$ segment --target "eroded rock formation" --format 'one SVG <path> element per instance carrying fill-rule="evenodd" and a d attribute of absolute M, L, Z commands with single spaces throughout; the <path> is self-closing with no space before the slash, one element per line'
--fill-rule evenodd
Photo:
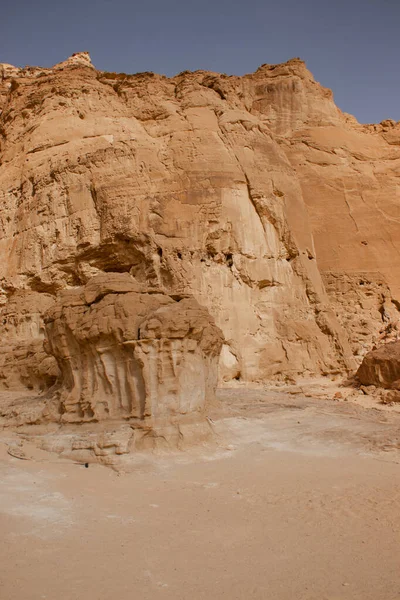
<path fill-rule="evenodd" d="M 60 422 L 84 422 L 125 419 L 132 423 L 136 420 L 142 428 L 171 423 L 185 415 L 204 415 L 207 403 L 212 401 L 217 383 L 217 367 L 223 339 L 222 334 L 206 310 L 192 298 L 183 298 L 178 301 L 154 289 L 147 289 L 135 281 L 128 273 L 101 275 L 93 278 L 82 288 L 61 292 L 56 303 L 45 315 L 47 353 L 56 357 L 60 370 L 58 397 Z"/>
<path fill-rule="evenodd" d="M 0 251 L 5 258 L 0 265 L 2 341 L 11 314 L 17 331 L 0 347 L 0 366 L 15 364 L 15 370 L 1 367 L 2 385 L 47 387 L 57 375 L 57 365 L 50 360 L 42 366 L 43 315 L 60 291 L 65 303 L 81 297 L 79 290 L 97 273 L 128 272 L 137 284 L 161 290 L 165 297 L 193 295 L 212 315 L 225 336 L 220 363 L 220 381 L 283 379 L 303 375 L 335 373 L 353 369 L 368 349 L 389 322 L 397 321 L 396 270 L 387 261 L 397 249 L 396 177 L 400 169 L 399 125 L 363 126 L 336 108 L 331 92 L 318 84 L 298 58 L 281 65 L 263 65 L 254 74 L 238 77 L 200 71 L 182 73 L 171 79 L 151 73 L 129 75 L 96 71 L 86 53 L 80 53 L 50 69 L 1 67 L 0 98 Z M 42 298 L 30 320 L 22 308 L 34 298 Z M 76 409 L 90 410 L 80 391 Z M 47 378 L 28 375 L 41 364 Z M 88 310 L 88 303 L 74 307 L 74 314 Z M 12 356 L 18 351 L 25 374 Z M 346 317 L 346 306 L 351 306 L 351 320 Z M 361 290 L 359 281 L 369 281 Z"/>
<path fill-rule="evenodd" d="M 374 346 L 397 340 L 400 336 L 399 323 L 399 303 L 393 299 L 390 288 L 382 274 L 375 272 L 358 272 L 352 273 L 349 269 L 349 273 L 339 272 L 323 272 L 323 278 L 326 289 L 339 321 L 347 333 L 354 356 L 358 363 Z"/>

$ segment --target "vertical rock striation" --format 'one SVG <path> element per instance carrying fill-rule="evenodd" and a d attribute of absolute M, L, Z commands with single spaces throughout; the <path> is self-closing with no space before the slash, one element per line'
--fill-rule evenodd
<path fill-rule="evenodd" d="M 58 392 L 60 422 L 120 421 L 124 419 L 141 427 L 154 428 L 176 421 L 185 416 L 203 417 L 207 404 L 213 400 L 217 381 L 217 367 L 223 339 L 222 335 L 207 311 L 191 297 L 178 301 L 154 289 L 144 289 L 127 273 L 93 277 L 84 287 L 60 293 L 56 304 L 45 313 L 46 351 L 55 357 L 60 369 Z"/>

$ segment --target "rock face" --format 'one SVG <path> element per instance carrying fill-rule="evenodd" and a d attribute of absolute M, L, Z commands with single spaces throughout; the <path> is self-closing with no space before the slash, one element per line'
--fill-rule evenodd
<path fill-rule="evenodd" d="M 2 335 L 0 349 L 0 383 L 2 388 L 11 390 L 25 388 L 43 391 L 54 384 L 59 374 L 58 366 L 54 358 L 46 353 L 43 346 L 44 332 L 43 314 L 54 302 L 54 297 L 49 294 L 23 290 L 18 290 L 11 294 L 8 300 L 1 308 L 1 327 Z"/>
<path fill-rule="evenodd" d="M 149 73 L 131 75 L 97 72 L 84 52 L 50 69 L 1 67 L 0 98 L 0 250 L 5 259 L 0 266 L 2 301 L 0 326 L 12 317 L 16 331 L 0 349 L 0 367 L 3 386 L 47 387 L 58 375 L 55 361 L 43 365 L 44 313 L 60 291 L 63 304 L 82 296 L 79 290 L 98 274 L 127 273 L 138 286 L 160 290 L 163 298 L 194 296 L 211 314 L 225 336 L 220 362 L 220 380 L 263 380 L 344 371 L 354 368 L 353 352 L 360 360 L 385 323 L 382 306 L 393 323 L 397 318 L 393 270 L 387 268 L 388 251 L 396 247 L 396 175 L 400 168 L 400 152 L 396 141 L 400 128 L 392 123 L 375 127 L 362 126 L 336 108 L 330 91 L 321 87 L 298 58 L 281 65 L 263 65 L 253 74 L 238 78 L 204 71 L 182 73 L 171 79 Z M 72 388 L 79 398 L 71 404 L 66 390 L 64 403 L 89 416 L 91 410 L 75 381 Z M 47 315 L 87 312 L 92 305 L 87 297 L 75 309 L 56 303 Z M 360 273 L 367 273 L 374 292 L 365 298 L 359 290 Z M 32 298 L 43 298 L 38 311 L 28 315 L 21 307 L 29 306 Z M 346 304 L 355 307 L 350 328 L 344 314 Z M 56 318 L 46 325 L 63 337 Z M 83 345 L 78 325 L 73 344 Z M 92 339 L 91 326 L 84 324 L 85 335 Z M 46 376 L 28 376 L 31 370 Z M 5 374 L 4 365 L 16 366 Z M 115 292 L 104 296 L 110 303 Z M 360 323 L 364 317 L 369 323 L 367 328 Z M 98 411 L 106 410 L 99 400 Z M 116 340 L 116 332 L 106 333 Z"/>
<path fill-rule="evenodd" d="M 83 287 L 60 293 L 54 306 L 48 310 L 44 317 L 46 329 L 46 350 L 55 357 L 60 369 L 58 397 L 60 421 L 69 423 L 124 419 L 146 428 L 168 424 L 185 415 L 203 415 L 207 404 L 213 399 L 217 381 L 217 367 L 223 340 L 223 336 L 208 312 L 192 298 L 184 298 L 178 301 L 154 289 L 145 289 L 127 273 L 96 276 Z"/>
<path fill-rule="evenodd" d="M 340 272 L 323 272 L 323 279 L 328 294 L 339 321 L 347 333 L 353 353 L 358 363 L 373 346 L 397 340 L 400 334 L 398 319 L 398 303 L 393 298 L 389 287 L 385 279 L 381 274 L 374 272 L 365 272 L 348 273 Z"/>
<path fill-rule="evenodd" d="M 388 324 L 396 326 L 399 317 L 400 245 L 399 224 L 400 211 L 398 179 L 400 174 L 400 122 L 387 120 L 378 125 L 360 125 L 351 115 L 341 114 L 330 101 L 330 108 L 319 123 L 314 118 L 285 127 L 283 145 L 285 152 L 298 175 L 303 197 L 307 206 L 320 270 L 332 302 L 332 307 L 347 331 L 352 348 L 358 363 L 373 344 L 379 341 Z"/>
<path fill-rule="evenodd" d="M 400 172 L 400 122 L 386 121 L 378 125 L 360 125 L 349 115 L 341 115 L 340 120 L 334 113 L 322 124 L 305 123 L 290 135 L 290 141 L 286 146 L 291 163 L 298 173 L 304 199 L 308 207 L 320 269 L 325 272 L 344 273 L 355 275 L 366 273 L 385 280 L 396 299 L 400 294 L 400 263 L 397 259 L 400 247 L 399 224 L 400 212 L 398 179 Z"/>

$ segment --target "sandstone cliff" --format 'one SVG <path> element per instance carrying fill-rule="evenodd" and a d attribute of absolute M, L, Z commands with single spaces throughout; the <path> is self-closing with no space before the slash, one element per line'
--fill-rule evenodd
<path fill-rule="evenodd" d="M 389 122 L 380 126 L 362 126 L 336 108 L 330 91 L 321 87 L 298 58 L 281 65 L 263 65 L 254 74 L 238 77 L 206 72 L 184 72 L 171 79 L 151 73 L 129 75 L 96 71 L 86 53 L 80 53 L 51 69 L 0 67 L 0 235 L 1 329 L 0 368 L 3 385 L 45 387 L 58 378 L 55 360 L 43 354 L 43 315 L 59 292 L 84 286 L 94 274 L 127 272 L 141 285 L 153 286 L 171 296 L 193 295 L 213 316 L 226 337 L 220 360 L 220 379 L 262 380 L 339 372 L 354 368 L 353 352 L 361 359 L 388 319 L 397 321 L 396 278 L 397 232 L 396 178 L 400 171 L 399 126 Z"/>

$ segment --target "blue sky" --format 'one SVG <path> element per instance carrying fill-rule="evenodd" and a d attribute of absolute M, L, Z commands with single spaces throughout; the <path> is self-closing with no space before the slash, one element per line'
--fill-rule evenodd
<path fill-rule="evenodd" d="M 360 122 L 378 122 L 386 118 L 400 120 L 400 0 L 196 0 L 70 0 L 66 2 L 57 0 L 2 0 L 0 23 L 0 61 L 20 66 L 31 65 L 50 66 L 65 59 L 74 52 L 88 50 L 96 67 L 102 70 L 129 72 L 153 71 L 171 76 L 183 70 L 205 69 L 239 75 L 256 70 L 262 63 L 279 63 L 296 56 L 304 59 L 317 80 L 333 90 L 336 102 L 341 109 L 355 115 Z"/>

